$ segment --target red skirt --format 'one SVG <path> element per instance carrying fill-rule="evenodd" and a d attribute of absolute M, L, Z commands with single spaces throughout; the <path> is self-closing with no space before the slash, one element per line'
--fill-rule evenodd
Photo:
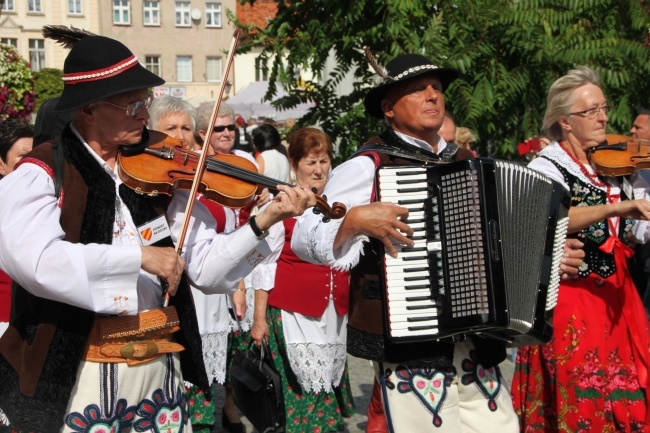
<path fill-rule="evenodd" d="M 647 380 L 648 324 L 642 304 L 626 269 L 620 269 L 626 277 L 613 275 L 606 279 L 594 276 L 563 282 L 560 286 L 558 304 L 554 313 L 554 336 L 548 344 L 521 348 L 518 353 L 512 387 L 513 403 L 519 418 L 522 432 L 649 432 L 646 388 L 640 385 Z M 645 344 L 646 357 L 638 356 L 639 343 Z"/>

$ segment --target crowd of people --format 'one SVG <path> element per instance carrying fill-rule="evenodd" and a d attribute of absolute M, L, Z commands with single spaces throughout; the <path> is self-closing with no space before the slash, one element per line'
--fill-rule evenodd
<path fill-rule="evenodd" d="M 550 88 L 541 134 L 550 141 L 527 166 L 558 183 L 571 197 L 568 234 L 559 271 L 562 279 L 553 318 L 553 334 L 547 344 L 519 348 L 511 387 L 498 367 L 506 358 L 507 341 L 483 334 L 439 341 L 394 343 L 385 332 L 381 256 L 397 257 L 415 244 L 407 208 L 377 199 L 377 167 L 475 159 L 476 133 L 457 125 L 445 106 L 445 90 L 461 74 L 455 69 L 439 67 L 420 54 L 401 54 L 386 64 L 378 84 L 368 90 L 363 103 L 367 115 L 385 123 L 384 131 L 359 145 L 356 155 L 334 168 L 331 138 L 318 127 L 292 125 L 285 136 L 274 123 L 241 118 L 226 103 L 194 106 L 170 95 L 153 99 L 149 89 L 165 82 L 141 66 L 123 43 L 101 36 L 86 36 L 75 43 L 64 63 L 64 93 L 36 115 L 37 133 L 53 138 L 33 147 L 34 128 L 24 121 L 4 120 L 0 126 L 0 428 L 20 432 L 163 431 L 167 432 L 212 431 L 218 425 L 232 433 L 246 431 L 230 389 L 230 363 L 235 353 L 266 342 L 281 380 L 287 433 L 345 431 L 344 419 L 355 412 L 347 363 L 348 354 L 371 361 L 375 375 L 367 432 L 507 432 L 650 431 L 650 327 L 642 299 L 646 288 L 634 283 L 628 263 L 638 245 L 636 267 L 645 270 L 644 245 L 650 245 L 650 181 L 642 172 L 629 178 L 602 177 L 589 163 L 588 150 L 604 142 L 609 108 L 596 71 L 581 65 L 556 80 Z M 120 168 L 120 158 L 138 158 L 143 148 L 167 136 L 189 157 L 238 162 L 247 170 L 277 184 L 257 188 L 245 205 L 211 201 L 209 186 L 190 198 L 189 187 L 179 187 L 170 194 L 139 194 Z M 344 218 L 330 220 L 310 210 L 323 197 L 348 207 Z M 650 140 L 650 112 L 641 109 L 630 132 L 634 141 Z M 214 383 L 226 386 L 224 407 L 214 407 Z M 66 113 L 66 125 L 54 131 L 55 113 Z"/>

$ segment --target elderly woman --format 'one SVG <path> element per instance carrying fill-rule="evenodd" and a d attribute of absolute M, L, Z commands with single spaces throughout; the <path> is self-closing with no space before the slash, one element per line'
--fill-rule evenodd
<path fill-rule="evenodd" d="M 546 345 L 527 347 L 519 350 L 512 389 L 514 405 L 520 419 L 521 431 L 598 431 L 648 431 L 650 416 L 648 398 L 650 381 L 648 376 L 649 342 L 648 322 L 641 302 L 629 274 L 626 260 L 633 251 L 623 242 L 634 234 L 642 241 L 647 234 L 647 222 L 638 222 L 633 230 L 633 221 L 650 219 L 650 202 L 645 199 L 633 199 L 632 193 L 644 195 L 643 189 L 634 190 L 618 178 L 603 178 L 591 168 L 588 158 L 588 150 L 604 141 L 609 106 L 601 88 L 598 74 L 590 68 L 578 67 L 554 82 L 549 91 L 543 126 L 545 134 L 554 140 L 528 166 L 561 183 L 571 195 L 571 207 L 569 211 L 569 236 L 579 238 L 584 244 L 586 257 L 577 277 L 561 282 L 553 320 L 554 332 L 551 341 Z"/>
<path fill-rule="evenodd" d="M 196 125 L 194 109 L 188 102 L 176 97 L 166 95 L 154 100 L 149 110 L 150 116 L 148 126 L 150 128 L 162 132 L 184 143 L 187 148 L 194 149 L 195 145 L 194 131 Z"/>
<path fill-rule="evenodd" d="M 236 350 L 249 347 L 248 331 L 253 321 L 252 312 L 253 290 L 247 291 L 243 280 L 232 297 L 234 303 L 233 308 L 241 319 L 242 333 L 238 330 L 237 325 L 228 312 L 230 300 L 228 295 L 206 295 L 198 291 L 193 291 L 203 348 L 203 357 L 210 380 L 225 386 L 225 398 L 221 418 L 221 424 L 224 430 L 231 433 L 243 433 L 245 429 L 231 394 L 227 368 L 230 356 Z M 232 154 L 246 159 L 256 166 L 254 158 L 245 151 L 233 149 L 235 143 L 238 138 L 234 112 L 228 104 L 221 103 L 214 124 L 213 131 L 206 146 L 209 155 Z M 246 223 L 254 203 L 242 209 L 231 209 L 205 200 L 201 197 L 200 199 L 210 210 L 217 222 L 217 231 L 229 232 Z M 199 395 L 194 401 L 194 431 L 210 431 L 212 426 L 216 424 L 214 401 L 208 403 Z M 208 137 L 208 131 L 214 106 L 210 104 L 203 104 L 196 111 L 196 132 L 203 145 Z"/>
<path fill-rule="evenodd" d="M 311 264 L 300 260 L 291 250 L 291 235 L 296 222 L 295 218 L 284 225 L 285 231 L 280 250 L 276 247 L 277 257 L 270 256 L 268 261 L 253 270 L 253 284 L 255 288 L 255 316 L 251 335 L 258 345 L 264 340 L 268 340 L 275 366 L 281 375 L 285 405 L 287 433 L 341 431 L 344 427 L 342 417 L 351 416 L 354 410 L 346 366 L 346 331 L 348 304 L 349 276 L 347 272 L 336 271 L 330 267 Z M 332 148 L 328 135 L 315 128 L 301 128 L 290 135 L 289 160 L 296 175 L 298 184 L 311 187 L 322 193 L 330 171 Z"/>

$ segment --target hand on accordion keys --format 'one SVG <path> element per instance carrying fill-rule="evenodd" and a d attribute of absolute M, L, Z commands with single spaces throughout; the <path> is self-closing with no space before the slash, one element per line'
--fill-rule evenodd
<path fill-rule="evenodd" d="M 585 253 L 582 249 L 585 245 L 577 239 L 567 238 L 565 242 L 564 254 L 560 266 L 560 272 L 562 279 L 568 279 L 578 274 L 579 267 L 582 265 Z"/>
<path fill-rule="evenodd" d="M 413 241 L 408 237 L 413 235 L 413 230 L 404 222 L 408 217 L 409 211 L 405 208 L 389 202 L 374 202 L 368 204 L 354 207 L 349 210 L 337 234 L 334 244 L 334 249 L 338 248 L 342 242 L 354 235 L 361 233 L 380 241 L 384 244 L 386 253 L 392 257 L 397 257 L 397 252 L 395 245 L 413 246 Z"/>

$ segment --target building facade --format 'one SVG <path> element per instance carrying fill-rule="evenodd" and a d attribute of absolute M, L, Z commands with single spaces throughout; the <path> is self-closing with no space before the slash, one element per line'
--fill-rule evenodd
<path fill-rule="evenodd" d="M 216 99 L 225 75 L 227 53 L 232 41 L 234 26 L 228 22 L 226 12 L 229 8 L 235 14 L 236 0 L 211 1 L 201 0 L 169 1 L 123 0 L 1 0 L 3 4 L 0 16 L 0 42 L 13 45 L 22 56 L 29 61 L 33 71 L 49 68 L 63 69 L 63 64 L 68 51 L 51 40 L 43 38 L 41 30 L 44 25 L 59 25 L 72 26 L 116 39 L 127 45 L 145 67 L 165 79 L 166 85 L 154 90 L 159 95 L 168 93 L 188 99 Z M 232 68 L 224 86 L 232 94 L 234 75 Z"/>

